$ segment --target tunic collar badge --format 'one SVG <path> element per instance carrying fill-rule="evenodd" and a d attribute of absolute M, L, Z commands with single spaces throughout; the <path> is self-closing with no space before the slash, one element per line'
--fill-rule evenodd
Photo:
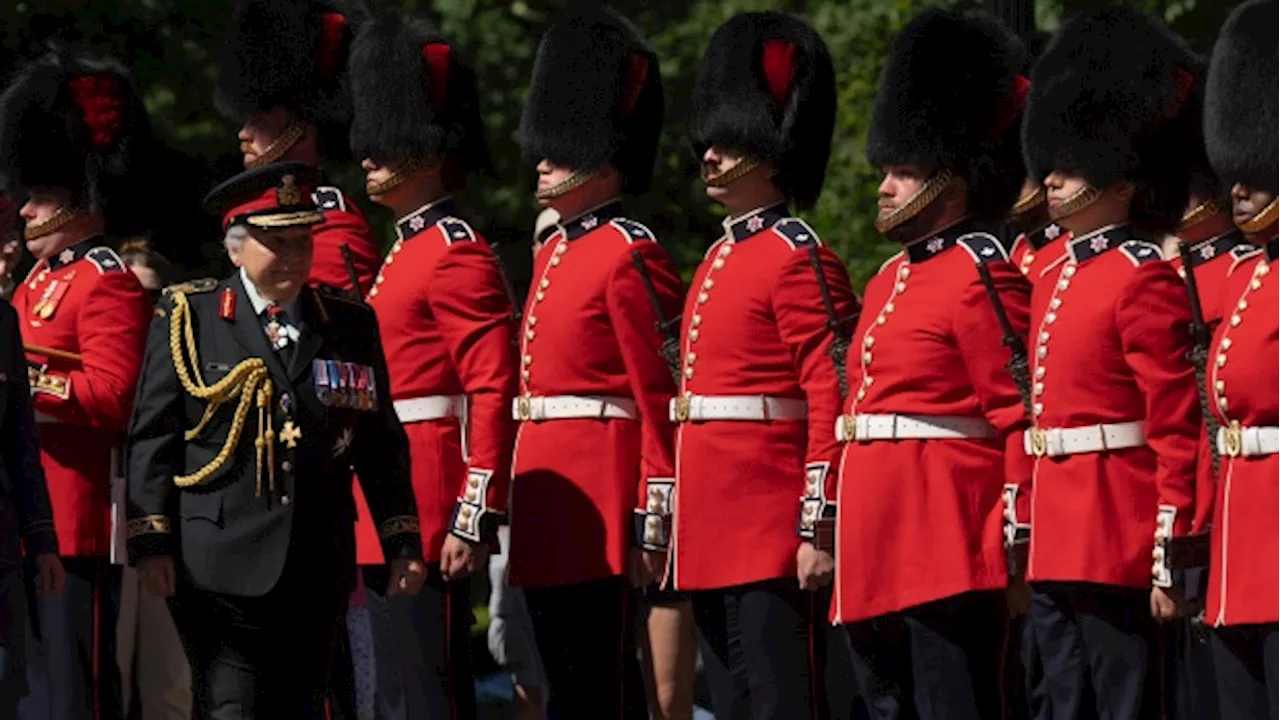
<path fill-rule="evenodd" d="M 758 209 L 746 215 L 725 223 L 726 236 L 735 242 L 739 242 L 760 233 L 765 230 L 771 228 L 787 216 L 787 207 L 784 202 Z"/>

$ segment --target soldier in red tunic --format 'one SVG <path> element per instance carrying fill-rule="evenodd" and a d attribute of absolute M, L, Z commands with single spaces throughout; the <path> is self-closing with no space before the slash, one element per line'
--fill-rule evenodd
<path fill-rule="evenodd" d="M 834 431 L 844 445 L 839 483 L 838 562 L 833 620 L 846 626 L 854 656 L 855 678 L 873 718 L 998 718 L 1001 663 L 1006 620 L 1006 544 L 1012 541 L 1015 527 L 1004 528 L 1004 502 L 1013 502 L 1030 469 L 1020 445 L 1027 418 L 1002 339 L 1025 332 L 1029 286 L 995 237 L 979 228 L 1005 219 L 1024 181 L 1017 128 L 1028 90 L 1025 49 L 1019 39 L 992 17 L 980 12 L 929 10 L 916 17 L 893 43 L 880 81 L 867 142 L 868 160 L 882 171 L 877 229 L 905 246 L 868 284 L 863 302 L 874 312 L 862 314 L 849 357 L 848 382 L 853 393 Z"/>
<path fill-rule="evenodd" d="M 1251 242 L 1265 251 L 1234 262 L 1216 308 L 1223 318 L 1212 340 L 1207 391 L 1221 428 L 1216 439 L 1221 458 L 1216 484 L 1206 621 L 1213 626 L 1210 638 L 1222 718 L 1276 718 L 1280 685 L 1277 679 L 1278 629 L 1280 542 L 1278 535 L 1280 424 L 1280 397 L 1277 301 L 1277 203 L 1279 167 L 1277 157 L 1277 26 L 1280 22 L 1275 2 L 1255 1 L 1241 6 L 1227 19 L 1214 50 L 1206 88 L 1205 136 L 1209 159 L 1224 184 L 1232 185 L 1235 222 Z"/>
<path fill-rule="evenodd" d="M 1185 290 L 1172 265 L 1162 261 L 1158 240 L 1175 227 L 1187 204 L 1192 150 L 1196 142 L 1196 58 L 1156 20 L 1128 9 L 1101 9 L 1076 15 L 1050 42 L 1035 69 L 1023 133 L 1028 168 L 1047 186 L 1051 218 L 1072 233 L 1064 258 L 1047 269 L 1033 288 L 1030 323 L 1033 427 L 1025 433 L 1025 449 L 1035 460 L 1028 576 L 1033 589 L 1029 628 L 1045 673 L 1041 718 L 1076 718 L 1096 711 L 1103 717 L 1147 718 L 1157 711 L 1152 612 L 1172 616 L 1176 589 L 1151 586 L 1152 535 L 1182 536 L 1193 528 L 1196 450 L 1200 418 L 1192 366 L 1187 357 L 1190 316 Z M 1160 573 L 1156 586 L 1172 585 L 1170 573 Z"/>
<path fill-rule="evenodd" d="M 538 253 L 523 316 L 519 394 L 512 409 L 519 424 L 514 457 L 509 573 L 513 585 L 523 588 L 556 707 L 564 718 L 647 717 L 632 635 L 632 585 L 643 586 L 663 567 L 664 524 L 674 473 L 668 404 L 675 390 L 670 370 L 659 351 L 664 341 L 657 322 L 677 317 L 683 287 L 673 263 L 646 226 L 624 217 L 618 195 L 642 193 L 649 186 L 664 109 L 658 60 L 634 26 L 611 10 L 583 8 L 559 19 L 541 39 L 521 125 L 522 150 L 528 163 L 538 165 L 538 202 L 557 211 L 561 219 Z"/>
<path fill-rule="evenodd" d="M 240 0 L 234 10 L 232 24 L 221 52 L 215 104 L 227 118 L 243 124 L 237 136 L 247 170 L 284 160 L 317 166 L 322 158 L 340 162 L 349 159 L 348 133 L 352 110 L 347 69 L 349 47 L 367 13 L 361 0 Z M 350 276 L 340 246 L 348 245 L 362 295 L 370 288 L 379 264 L 378 250 L 361 211 L 339 188 L 324 180 L 315 191 L 315 202 L 325 215 L 325 221 L 314 229 L 314 261 L 308 283 L 353 290 Z"/>
<path fill-rule="evenodd" d="M 476 706 L 470 658 L 470 574 L 485 567 L 488 549 L 505 517 L 514 426 L 510 412 L 518 374 L 512 307 L 493 251 L 454 208 L 449 193 L 461 186 L 467 175 L 491 170 L 473 75 L 450 42 L 423 20 L 388 15 L 363 26 L 352 48 L 350 68 L 355 111 L 352 127 L 352 150 L 363 158 L 368 196 L 397 214 L 396 238 L 368 294 L 376 315 L 389 368 L 394 408 L 409 437 L 412 472 L 425 558 L 430 562 L 426 584 L 416 597 L 385 597 L 386 581 L 366 567 L 364 592 L 374 625 L 375 648 L 400 648 L 375 657 L 378 718 L 475 718 Z M 362 565 L 382 564 L 374 525 L 362 506 L 358 551 Z"/>
<path fill-rule="evenodd" d="M 112 485 L 120 481 L 119 453 L 138 381 L 151 304 L 142 286 L 104 239 L 104 233 L 136 232 L 141 218 L 141 191 L 152 178 L 144 164 L 151 145 L 149 121 L 128 71 L 113 60 L 58 52 L 46 56 L 26 67 L 0 98 L 0 174 L 6 194 L 25 189 L 28 198 L 21 210 L 27 248 L 38 261 L 13 294 L 27 354 L 44 471 L 47 477 L 60 549 L 69 576 L 65 594 L 39 598 L 28 666 L 30 693 L 20 705 L 19 718 L 117 718 L 121 716 L 120 679 L 115 657 L 115 634 L 121 578 L 120 567 L 109 563 L 113 528 Z"/>
<path fill-rule="evenodd" d="M 840 375 L 831 354 L 835 325 L 855 314 L 857 305 L 841 262 L 787 206 L 811 209 L 822 189 L 835 115 L 834 73 L 823 38 L 799 18 L 768 12 L 739 14 L 717 29 L 706 49 L 693 92 L 690 142 L 701 161 L 708 195 L 726 208 L 724 231 L 694 274 L 694 289 L 686 299 L 681 336 L 681 393 L 671 406 L 671 418 L 679 424 L 677 467 L 674 506 L 671 576 L 675 589 L 691 592 L 713 706 L 718 718 L 809 718 L 825 711 L 814 647 L 824 646 L 822 587 L 829 584 L 833 568 L 832 547 L 818 548 L 817 521 L 834 517 L 834 478 L 839 450 L 830 433 L 840 404 Z"/>

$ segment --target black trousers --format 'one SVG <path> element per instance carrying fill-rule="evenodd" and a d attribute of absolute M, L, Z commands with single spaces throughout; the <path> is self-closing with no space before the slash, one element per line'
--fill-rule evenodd
<path fill-rule="evenodd" d="M 263 597 L 226 596 L 199 588 L 180 569 L 177 593 L 168 603 L 193 671 L 194 718 L 198 720 L 242 720 L 288 718 L 292 720 L 317 720 L 324 716 L 325 693 L 339 622 L 345 608 L 350 587 L 312 569 L 306 572 L 291 568 L 288 559 L 278 584 Z"/>
<path fill-rule="evenodd" d="M 1277 624 L 1220 627 L 1211 630 L 1210 641 L 1221 709 L 1219 717 L 1225 720 L 1233 718 L 1277 719 L 1280 683 L 1277 676 L 1277 657 L 1280 652 Z"/>
<path fill-rule="evenodd" d="M 445 581 L 437 564 L 428 564 L 427 580 L 417 596 L 388 596 L 386 592 L 389 575 L 386 566 L 362 566 L 366 605 L 373 636 L 375 715 L 378 720 L 416 720 L 423 718 L 446 720 L 474 720 L 477 712 L 470 646 L 470 630 L 473 623 L 470 607 L 470 584 L 468 580 Z M 335 684 L 346 685 L 354 681 L 350 642 L 341 642 L 335 669 Z M 336 718 L 355 718 L 354 690 L 336 692 L 342 707 L 334 709 Z"/>
<path fill-rule="evenodd" d="M 16 718 L 19 699 L 26 694 L 26 639 L 28 620 L 28 606 L 21 570 L 17 569 L 0 570 L 0 718 Z"/>
<path fill-rule="evenodd" d="M 984 720 L 1001 717 L 1001 659 L 1004 652 L 1007 612 L 1003 593 L 996 590 L 959 595 L 847 626 L 856 681 L 870 717 L 877 720 L 931 719 L 936 718 Z"/>
<path fill-rule="evenodd" d="M 826 617 L 817 594 L 802 591 L 793 577 L 739 586 L 691 593 L 698 639 L 716 720 L 802 720 L 825 717 L 821 664 L 822 642 L 815 642 L 814 625 Z"/>
<path fill-rule="evenodd" d="M 33 622 L 29 625 L 26 654 L 28 695 L 18 703 L 18 717 L 24 720 L 117 720 L 123 716 L 121 680 L 116 657 L 116 630 L 123 568 L 111 565 L 107 557 L 62 557 L 67 574 L 67 585 L 59 596 L 33 598 Z"/>
<path fill-rule="evenodd" d="M 1150 613 L 1150 591 L 1086 583 L 1035 583 L 1033 589 L 1031 612 L 1025 630 L 1038 650 L 1045 679 L 1032 702 L 1038 710 L 1037 720 L 1076 720 L 1094 718 L 1101 720 L 1146 720 L 1159 714 L 1158 646 L 1155 641 L 1156 627 Z"/>
<path fill-rule="evenodd" d="M 1220 715 L 1209 628 L 1189 618 L 1183 618 L 1161 625 L 1158 632 L 1159 649 L 1162 663 L 1160 695 L 1163 703 L 1161 716 L 1169 720 L 1216 720 Z"/>
<path fill-rule="evenodd" d="M 649 717 L 635 643 L 635 595 L 625 577 L 611 577 L 605 579 L 554 587 L 522 587 L 533 626 L 536 644 L 550 685 L 552 713 L 562 720 L 645 720 Z"/>

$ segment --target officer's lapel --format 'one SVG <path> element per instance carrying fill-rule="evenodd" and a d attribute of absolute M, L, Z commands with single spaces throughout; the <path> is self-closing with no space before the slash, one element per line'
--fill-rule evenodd
<path fill-rule="evenodd" d="M 241 274 L 237 272 L 229 282 L 236 295 L 236 314 L 232 327 L 234 336 L 251 357 L 258 357 L 264 360 L 273 376 L 283 379 L 288 377 L 285 366 L 277 353 L 268 342 L 261 318 L 255 313 L 241 280 Z"/>
<path fill-rule="evenodd" d="M 310 366 L 323 343 L 327 322 L 319 297 L 308 287 L 299 297 L 299 311 L 302 323 L 297 344 L 289 370 L 290 381 L 296 383 Z"/>

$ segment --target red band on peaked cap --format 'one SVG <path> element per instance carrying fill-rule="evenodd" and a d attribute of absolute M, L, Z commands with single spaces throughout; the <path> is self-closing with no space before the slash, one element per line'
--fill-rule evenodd
<path fill-rule="evenodd" d="M 1022 74 L 1015 76 L 1010 94 L 992 125 L 990 139 L 994 140 L 1002 136 L 1018 119 L 1024 110 L 1031 86 L 1029 79 Z"/>
<path fill-rule="evenodd" d="M 94 150 L 99 152 L 107 150 L 120 138 L 123 126 L 124 87 L 121 78 L 111 73 L 100 73 L 73 78 L 69 83 L 73 100 L 79 108 L 84 121 L 89 131 L 91 145 Z"/>
<path fill-rule="evenodd" d="M 222 213 L 222 225 L 224 230 L 248 217 L 278 211 L 282 212 L 312 210 L 316 207 L 312 199 L 315 188 L 310 183 L 295 176 L 286 176 L 297 194 L 296 202 L 290 204 L 281 196 L 280 187 L 272 186 L 264 189 L 251 187 L 228 198 Z"/>
<path fill-rule="evenodd" d="M 649 57 L 643 53 L 633 53 L 628 59 L 626 82 L 624 89 L 625 93 L 618 109 L 618 119 L 626 119 L 637 104 L 646 82 L 649 69 Z"/>
<path fill-rule="evenodd" d="M 343 62 L 343 46 L 348 24 L 346 18 L 338 13 L 323 13 L 320 17 L 320 25 L 317 41 L 316 74 L 319 79 L 328 80 L 336 76 Z"/>
<path fill-rule="evenodd" d="M 444 43 L 430 43 L 423 46 L 421 53 L 425 61 L 432 106 L 437 113 L 442 112 L 446 104 L 448 83 L 452 56 L 452 50 L 450 46 Z"/>
<path fill-rule="evenodd" d="M 787 103 L 795 76 L 795 57 L 796 49 L 795 44 L 781 40 L 772 39 L 763 41 L 761 61 L 762 70 L 770 93 L 777 107 L 781 108 Z"/>

